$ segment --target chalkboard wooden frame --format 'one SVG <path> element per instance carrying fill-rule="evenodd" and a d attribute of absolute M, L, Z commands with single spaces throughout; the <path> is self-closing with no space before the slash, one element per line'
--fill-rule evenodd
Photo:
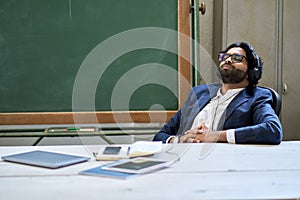
<path fill-rule="evenodd" d="M 177 110 L 171 111 L 123 111 L 117 112 L 113 111 L 97 112 L 35 112 L 13 113 L 0 113 L 0 125 L 26 125 L 31 124 L 35 125 L 44 124 L 76 124 L 77 122 L 89 124 L 102 123 L 136 123 L 165 122 L 178 111 Z M 191 76 L 190 71 L 190 62 L 179 55 L 185 54 L 185 57 L 189 57 L 190 53 L 190 43 L 183 42 L 178 36 L 178 106 L 180 107 L 187 96 L 190 89 Z M 187 36 L 190 36 L 190 6 L 189 1 L 178 0 L 178 32 Z"/>

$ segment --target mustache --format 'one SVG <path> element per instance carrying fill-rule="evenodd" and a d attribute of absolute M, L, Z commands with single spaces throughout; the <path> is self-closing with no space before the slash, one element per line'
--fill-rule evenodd
<path fill-rule="evenodd" d="M 220 68 L 223 68 L 225 66 L 223 65 L 228 65 L 232 67 L 234 69 L 235 69 L 235 65 L 234 67 L 231 63 L 225 63 L 221 65 Z"/>

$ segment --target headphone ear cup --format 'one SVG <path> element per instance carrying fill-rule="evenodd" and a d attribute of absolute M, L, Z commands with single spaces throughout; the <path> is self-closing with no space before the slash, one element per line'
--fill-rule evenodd
<path fill-rule="evenodd" d="M 251 71 L 251 77 L 254 82 L 258 81 L 261 77 L 262 74 L 261 69 L 262 68 L 255 67 L 252 71 L 251 69 L 252 73 Z"/>
<path fill-rule="evenodd" d="M 262 74 L 262 64 L 260 59 L 253 51 L 252 53 L 254 58 L 256 62 L 256 66 L 255 66 L 249 70 L 249 74 L 248 74 L 250 81 L 255 82 L 253 83 L 257 83 L 260 78 L 261 78 Z"/>

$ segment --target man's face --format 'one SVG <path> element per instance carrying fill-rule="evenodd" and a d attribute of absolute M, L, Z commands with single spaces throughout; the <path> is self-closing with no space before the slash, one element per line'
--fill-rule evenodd
<path fill-rule="evenodd" d="M 232 84 L 239 83 L 243 81 L 248 78 L 247 73 L 247 60 L 245 51 L 241 48 L 239 47 L 235 47 L 230 49 L 224 54 L 220 55 L 219 56 L 220 63 L 219 67 L 219 71 L 222 78 L 223 83 L 228 84 Z"/>

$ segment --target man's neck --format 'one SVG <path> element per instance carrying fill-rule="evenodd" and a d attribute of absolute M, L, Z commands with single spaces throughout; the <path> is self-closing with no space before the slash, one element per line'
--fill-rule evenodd
<path fill-rule="evenodd" d="M 248 83 L 242 82 L 241 83 L 233 84 L 224 84 L 223 82 L 221 92 L 223 95 L 227 93 L 228 90 L 234 89 L 243 88 L 247 87 Z"/>

